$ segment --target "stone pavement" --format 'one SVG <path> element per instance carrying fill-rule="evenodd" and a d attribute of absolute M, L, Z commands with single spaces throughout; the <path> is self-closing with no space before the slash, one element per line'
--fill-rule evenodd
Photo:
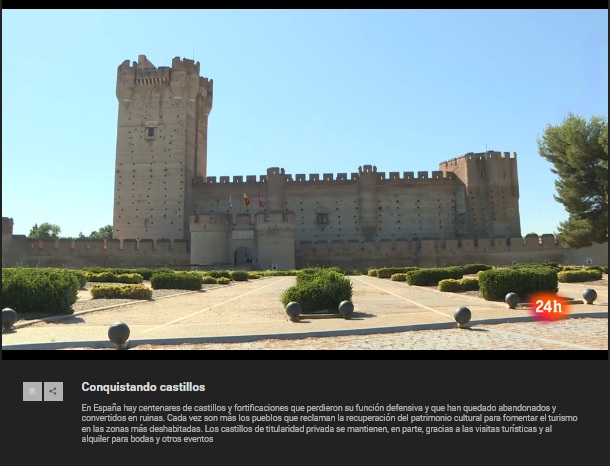
<path fill-rule="evenodd" d="M 541 323 L 532 310 L 521 306 L 511 310 L 504 302 L 489 302 L 470 294 L 442 293 L 432 287 L 410 287 L 404 283 L 364 276 L 352 276 L 354 313 L 351 319 L 304 317 L 297 322 L 290 322 L 279 300 L 282 291 L 293 284 L 295 277 L 274 277 L 237 283 L 203 292 L 188 292 L 152 301 L 143 301 L 38 321 L 19 321 L 11 331 L 3 332 L 2 350 L 37 349 L 111 349 L 115 347 L 108 339 L 108 327 L 119 320 L 130 327 L 129 349 L 302 349 L 417 350 L 488 349 L 608 350 L 608 288 L 606 274 L 605 281 L 594 286 L 587 284 L 560 284 L 558 295 L 576 300 L 559 321 Z M 458 306 L 468 306 L 473 316 L 466 328 L 458 329 L 453 314 Z M 582 303 L 582 290 L 592 287 L 599 295 L 592 305 Z"/>

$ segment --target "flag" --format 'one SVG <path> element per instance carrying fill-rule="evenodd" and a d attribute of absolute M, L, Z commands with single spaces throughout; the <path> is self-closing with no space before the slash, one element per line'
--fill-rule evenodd
<path fill-rule="evenodd" d="M 232 201 L 232 197 L 230 194 L 229 199 L 229 209 L 232 210 L 233 206 Z"/>
<path fill-rule="evenodd" d="M 244 202 L 247 208 L 248 207 L 249 207 L 250 202 L 248 197 L 246 193 L 243 193 Z"/>
<path fill-rule="evenodd" d="M 258 196 L 258 204 L 260 208 L 264 208 L 265 206 L 264 202 L 261 196 L 261 194 L 259 191 Z"/>

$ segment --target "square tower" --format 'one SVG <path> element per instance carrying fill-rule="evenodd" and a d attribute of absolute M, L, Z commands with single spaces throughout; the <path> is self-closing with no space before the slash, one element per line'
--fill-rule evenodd
<path fill-rule="evenodd" d="M 128 59 L 118 67 L 116 93 L 119 105 L 118 114 L 113 225 L 113 237 L 120 240 L 131 239 L 149 239 L 190 240 L 190 216 L 194 207 L 192 181 L 194 177 L 206 178 L 208 117 L 212 107 L 213 81 L 199 76 L 200 64 L 188 59 L 173 58 L 171 67 L 155 67 L 144 55 L 140 55 L 137 61 L 130 65 Z"/>

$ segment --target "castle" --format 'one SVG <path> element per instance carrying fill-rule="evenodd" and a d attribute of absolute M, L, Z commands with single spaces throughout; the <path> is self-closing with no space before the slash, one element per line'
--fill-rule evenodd
<path fill-rule="evenodd" d="M 381 172 L 373 165 L 361 165 L 352 173 L 286 174 L 284 168 L 271 167 L 261 176 L 207 176 L 207 145 L 208 121 L 213 99 L 213 81 L 200 76 L 200 63 L 175 57 L 170 67 L 156 67 L 142 54 L 136 62 L 125 61 L 117 69 L 118 114 L 113 223 L 113 241 L 37 243 L 12 235 L 12 219 L 3 218 L 3 261 L 68 266 L 176 266 L 192 268 L 219 268 L 290 269 L 316 265 L 336 265 L 347 269 L 401 265 L 436 266 L 471 263 L 506 265 L 517 262 L 566 262 L 571 254 L 550 235 L 521 238 L 519 207 L 519 187 L 516 155 L 491 151 L 467 154 L 440 163 L 437 172 Z M 5 238 L 10 251 L 5 256 Z"/>

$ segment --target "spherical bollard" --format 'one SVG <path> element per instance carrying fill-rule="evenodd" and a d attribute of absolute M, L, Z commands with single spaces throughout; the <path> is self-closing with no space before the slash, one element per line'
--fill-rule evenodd
<path fill-rule="evenodd" d="M 338 310 L 340 315 L 345 319 L 349 319 L 353 313 L 354 307 L 353 303 L 349 300 L 343 300 L 339 305 Z"/>
<path fill-rule="evenodd" d="M 587 304 L 592 304 L 597 297 L 597 294 L 595 290 L 587 288 L 583 293 L 583 297 Z"/>
<path fill-rule="evenodd" d="M 471 317 L 471 313 L 470 309 L 464 306 L 462 306 L 457 308 L 454 312 L 454 318 L 458 324 L 458 328 L 465 328 L 466 324 L 470 321 Z"/>
<path fill-rule="evenodd" d="M 118 349 L 125 349 L 127 345 L 126 344 L 130 334 L 130 329 L 125 323 L 121 322 L 115 322 L 109 327 L 108 332 L 108 336 L 112 343 L 116 345 Z"/>
<path fill-rule="evenodd" d="M 519 296 L 515 293 L 513 292 L 509 292 L 505 297 L 505 301 L 508 305 L 510 309 L 515 309 L 520 300 Z"/>
<path fill-rule="evenodd" d="M 297 302 L 291 301 L 293 302 L 289 302 L 286 306 L 286 312 L 290 318 L 290 320 L 294 322 L 298 321 L 300 315 L 302 310 L 301 305 Z"/>
<path fill-rule="evenodd" d="M 17 312 L 10 308 L 4 308 L 2 311 L 2 327 L 3 331 L 6 330 L 10 330 L 13 326 L 17 320 Z"/>

